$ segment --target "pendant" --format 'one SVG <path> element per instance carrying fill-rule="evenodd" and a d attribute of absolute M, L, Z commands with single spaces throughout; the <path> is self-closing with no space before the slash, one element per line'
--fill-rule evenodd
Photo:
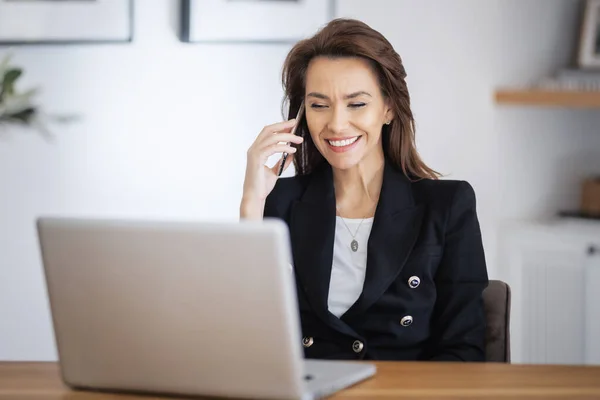
<path fill-rule="evenodd" d="M 351 243 L 351 247 L 352 251 L 356 252 L 358 249 L 358 242 L 355 240 L 354 239 Z"/>

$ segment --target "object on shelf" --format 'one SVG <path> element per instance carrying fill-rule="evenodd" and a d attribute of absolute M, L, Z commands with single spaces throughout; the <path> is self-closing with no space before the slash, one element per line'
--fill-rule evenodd
<path fill-rule="evenodd" d="M 588 214 L 593 215 L 600 218 L 600 176 L 596 176 L 585 180 L 582 188 L 581 205 L 581 209 L 584 213 Z"/>
<path fill-rule="evenodd" d="M 584 180 L 581 191 L 580 210 L 565 211 L 561 211 L 557 214 L 561 217 L 575 218 L 593 220 L 600 220 L 600 176 L 594 176 Z"/>
<path fill-rule="evenodd" d="M 584 92 L 600 92 L 600 0 L 587 0 L 585 10 L 584 17 L 581 24 L 581 30 L 578 48 L 578 54 L 575 67 L 569 67 L 558 70 L 554 74 L 533 81 L 525 85 L 523 89 L 530 90 L 558 91 L 563 92 L 567 91 Z"/>
<path fill-rule="evenodd" d="M 600 69 L 600 0 L 587 0 L 583 21 L 582 22 L 578 53 L 578 65 L 582 68 L 595 68 Z"/>
<path fill-rule="evenodd" d="M 560 91 L 577 91 L 596 92 L 600 92 L 600 80 L 595 81 L 593 80 L 578 79 L 572 78 L 560 78 L 552 77 L 550 78 L 544 78 L 529 88 L 534 89 L 538 89 Z"/>
<path fill-rule="evenodd" d="M 571 68 L 564 68 L 556 71 L 555 77 L 559 80 L 568 81 L 573 80 L 571 81 L 589 82 L 596 83 L 600 82 L 600 69 L 596 70 L 585 69 Z"/>
<path fill-rule="evenodd" d="M 542 78 L 531 83 L 528 87 L 531 89 L 553 90 L 564 91 L 583 91 L 600 92 L 600 70 L 595 70 L 571 68 L 564 68 L 559 70 L 551 76 Z"/>

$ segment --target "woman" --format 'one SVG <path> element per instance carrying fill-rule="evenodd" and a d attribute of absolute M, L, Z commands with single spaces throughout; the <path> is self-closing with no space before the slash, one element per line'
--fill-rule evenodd
<path fill-rule="evenodd" d="M 417 154 L 414 137 L 414 124 L 402 61 L 389 42 L 378 32 L 357 20 L 339 19 L 331 22 L 313 37 L 297 43 L 284 62 L 283 79 L 290 115 L 295 115 L 304 101 L 305 113 L 298 119 L 274 124 L 264 128 L 248 151 L 248 161 L 240 210 L 241 219 L 281 218 L 289 225 L 305 354 L 306 358 L 411 360 L 484 361 L 485 320 L 482 293 L 488 282 L 486 266 L 473 189 L 466 181 L 437 180 L 439 174 L 426 166 Z M 278 164 L 271 168 L 264 166 L 269 156 L 279 152 L 289 152 L 286 169 L 293 158 L 297 176 L 278 179 Z M 297 137 L 289 133 L 298 121 Z"/>

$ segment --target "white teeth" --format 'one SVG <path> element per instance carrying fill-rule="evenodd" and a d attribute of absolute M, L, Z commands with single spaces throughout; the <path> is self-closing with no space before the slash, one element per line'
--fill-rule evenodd
<path fill-rule="evenodd" d="M 340 147 L 347 146 L 357 141 L 359 137 L 354 137 L 354 138 L 343 140 L 328 140 L 328 143 L 333 146 L 336 147 Z"/>

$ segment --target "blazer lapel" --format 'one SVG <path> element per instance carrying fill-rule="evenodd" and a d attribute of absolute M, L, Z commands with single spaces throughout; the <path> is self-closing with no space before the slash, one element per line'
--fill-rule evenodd
<path fill-rule="evenodd" d="M 293 255 L 295 275 L 316 315 L 325 323 L 331 327 L 345 334 L 358 336 L 352 328 L 328 311 L 328 300 L 333 257 L 336 220 L 335 196 L 332 171 L 328 164 L 324 166 L 315 171 L 302 198 L 293 204 L 290 221 L 290 238 L 294 244 L 294 250 Z"/>
<path fill-rule="evenodd" d="M 424 210 L 422 206 L 415 206 L 409 180 L 404 174 L 393 166 L 386 160 L 383 182 L 378 205 L 375 214 L 372 228 L 368 243 L 367 266 L 365 280 L 362 293 L 352 307 L 342 316 L 342 320 L 347 320 L 360 314 L 377 301 L 389 286 L 399 275 L 418 238 Z"/>
<path fill-rule="evenodd" d="M 321 168 L 314 172 L 310 182 L 302 198 L 293 204 L 290 222 L 290 236 L 295 248 L 293 256 L 296 275 L 307 296 L 308 300 L 316 313 L 327 322 L 329 320 L 327 303 L 333 255 L 333 247 L 335 231 L 335 198 L 331 170 L 327 168 Z"/>

